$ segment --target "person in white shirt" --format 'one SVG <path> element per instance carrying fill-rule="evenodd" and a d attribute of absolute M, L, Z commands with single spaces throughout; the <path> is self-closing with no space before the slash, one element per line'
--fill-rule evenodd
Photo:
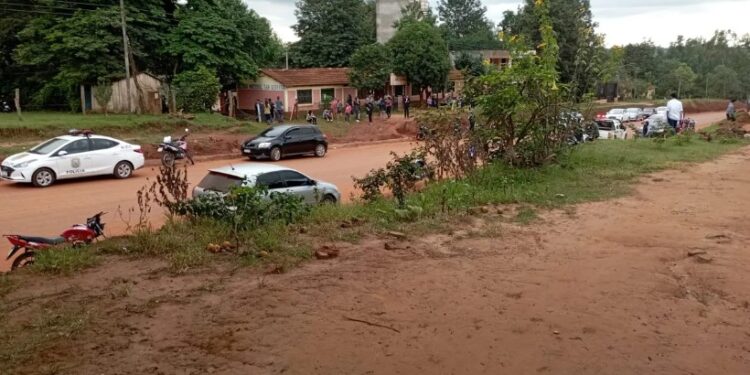
<path fill-rule="evenodd" d="M 677 95 L 675 93 L 671 93 L 671 99 L 667 104 L 668 111 L 667 112 L 667 119 L 669 124 L 672 128 L 676 130 L 681 121 L 684 117 L 684 112 L 682 103 L 677 99 Z"/>

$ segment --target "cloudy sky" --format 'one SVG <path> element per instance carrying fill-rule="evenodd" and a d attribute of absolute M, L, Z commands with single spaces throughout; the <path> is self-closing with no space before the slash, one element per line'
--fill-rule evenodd
<path fill-rule="evenodd" d="M 747 20 L 750 15 L 750 0 L 591 0 L 595 21 L 599 23 L 599 32 L 606 34 L 606 42 L 608 46 L 639 42 L 649 39 L 659 45 L 666 46 L 680 34 L 687 37 L 710 36 L 717 29 L 731 29 L 740 34 L 750 33 L 750 24 Z M 296 21 L 294 14 L 296 0 L 243 0 L 252 8 L 265 17 L 269 19 L 280 38 L 285 41 L 293 41 L 297 39 L 291 27 Z M 515 10 L 522 0 L 481 0 L 488 9 L 487 15 L 493 22 L 500 22 L 504 10 Z M 435 9 L 438 0 L 429 0 Z"/>

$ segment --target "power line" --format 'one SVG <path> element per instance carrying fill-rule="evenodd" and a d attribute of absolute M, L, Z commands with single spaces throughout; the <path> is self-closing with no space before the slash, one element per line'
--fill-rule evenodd
<path fill-rule="evenodd" d="M 2 8 L 2 10 L 11 12 L 22 13 L 30 13 L 43 14 L 47 14 L 63 16 L 72 16 L 75 14 L 73 13 L 65 13 L 61 12 L 43 11 L 34 10 L 22 9 L 14 9 Z"/>
<path fill-rule="evenodd" d="M 67 6 L 44 5 L 38 4 L 31 5 L 27 3 L 21 3 L 7 2 L 0 0 L 0 5 L 5 5 L 17 7 L 23 7 L 28 6 L 31 8 L 27 10 L 33 10 L 40 9 L 44 10 L 63 11 L 75 11 L 79 10 L 90 11 L 94 11 L 98 9 L 75 8 L 71 8 Z"/>

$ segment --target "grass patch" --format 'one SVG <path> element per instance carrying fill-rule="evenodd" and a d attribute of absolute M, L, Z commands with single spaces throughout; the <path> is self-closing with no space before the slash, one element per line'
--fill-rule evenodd
<path fill-rule="evenodd" d="M 523 225 L 527 225 L 534 221 L 538 218 L 537 212 L 533 208 L 528 206 L 524 206 L 519 209 L 514 219 L 518 223 Z"/>
<path fill-rule="evenodd" d="M 40 273 L 57 274 L 63 274 L 67 275 L 88 268 L 95 266 L 98 262 L 98 256 L 94 249 L 89 247 L 76 248 L 70 247 L 64 247 L 62 248 L 54 248 L 37 252 L 33 266 L 33 270 Z"/>
<path fill-rule="evenodd" d="M 8 275 L 4 274 L 0 274 L 0 297 L 4 297 L 5 296 L 11 292 L 16 288 L 16 284 Z M 0 317 L 2 313 L 0 310 Z"/>
<path fill-rule="evenodd" d="M 91 319 L 91 312 L 82 306 L 57 305 L 45 309 L 21 322 L 17 321 L 13 326 L 5 326 L 0 332 L 0 362 L 3 366 L 1 371 L 10 371 L 7 373 L 14 373 L 13 369 L 20 370 L 23 365 L 40 356 L 51 358 L 43 353 L 53 348 L 62 341 L 69 341 L 84 330 Z M 48 373 L 60 373 L 54 368 L 54 364 L 45 364 Z M 33 366 L 39 370 L 40 365 Z"/>
<path fill-rule="evenodd" d="M 139 257 L 157 257 L 167 261 L 172 271 L 178 273 L 203 266 L 214 260 L 227 259 L 245 266 L 273 265 L 282 271 L 310 258 L 316 245 L 334 242 L 357 242 L 366 235 L 393 230 L 411 233 L 427 233 L 446 230 L 446 224 L 460 215 L 471 215 L 476 207 L 497 204 L 518 204 L 522 206 L 515 218 L 518 223 L 527 224 L 537 219 L 536 207 L 563 208 L 578 203 L 619 197 L 630 192 L 634 181 L 642 175 L 686 163 L 706 161 L 739 148 L 748 142 L 739 141 L 735 143 L 706 142 L 696 137 L 685 139 L 674 137 L 660 143 L 647 139 L 624 141 L 600 141 L 576 147 L 561 157 L 558 163 L 534 169 L 515 169 L 499 164 L 490 164 L 463 180 L 434 183 L 407 197 L 408 210 L 398 210 L 393 200 L 383 199 L 369 203 L 357 202 L 345 205 L 317 207 L 295 224 L 271 223 L 234 234 L 227 223 L 211 220 L 184 221 L 174 219 L 159 230 L 106 241 L 96 247 L 103 252 Z M 92 265 L 88 252 L 72 251 L 51 255 L 49 261 L 40 266 L 44 271 L 69 272 Z M 216 254 L 208 251 L 210 245 L 221 245 L 226 243 L 231 247 Z"/>

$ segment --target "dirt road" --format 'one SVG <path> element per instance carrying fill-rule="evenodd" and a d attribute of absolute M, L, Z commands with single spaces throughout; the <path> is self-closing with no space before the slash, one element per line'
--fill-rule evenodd
<path fill-rule="evenodd" d="M 81 373 L 364 374 L 750 374 L 750 219 L 750 147 L 717 161 L 644 177 L 633 196 L 542 214 L 542 219 L 524 227 L 514 224 L 508 208 L 454 224 L 452 233 L 414 236 L 385 251 L 383 240 L 369 239 L 355 246 L 340 244 L 341 256 L 336 260 L 311 262 L 284 275 L 263 276 L 250 269 L 198 272 L 177 278 L 163 271 L 153 260 L 131 261 L 113 259 L 98 268 L 70 278 L 27 278 L 23 290 L 11 293 L 9 324 L 16 324 L 39 306 L 72 305 L 92 321 L 81 337 L 35 355 L 20 373 L 62 372 Z"/>
<path fill-rule="evenodd" d="M 0 182 L 0 196 L 2 211 L 0 215 L 0 233 L 22 233 L 34 235 L 57 236 L 65 226 L 85 221 L 86 217 L 99 211 L 105 211 L 111 213 L 104 218 L 107 224 L 106 231 L 108 235 L 122 234 L 126 226 L 115 213 L 120 206 L 125 213 L 131 207 L 136 207 L 136 191 L 146 183 L 146 178 L 153 180 L 158 171 L 150 167 L 137 171 L 133 178 L 126 180 L 116 180 L 107 177 L 63 182 L 46 189 L 39 189 L 24 185 Z M 297 158 L 285 160 L 278 163 L 296 169 L 314 178 L 336 184 L 342 193 L 343 199 L 349 199 L 353 191 L 352 176 L 363 176 L 371 169 L 383 166 L 391 158 L 389 152 L 405 153 L 411 149 L 410 142 L 400 141 L 346 148 L 332 149 L 325 158 Z M 197 184 L 209 169 L 233 163 L 249 162 L 246 159 L 232 159 L 199 163 L 189 168 L 188 174 L 191 184 Z M 152 221 L 157 224 L 164 218 L 160 212 L 153 212 Z M 3 258 L 0 262 L 0 273 L 6 268 Z M 1 244 L 0 249 L 4 249 L 6 244 Z"/>

